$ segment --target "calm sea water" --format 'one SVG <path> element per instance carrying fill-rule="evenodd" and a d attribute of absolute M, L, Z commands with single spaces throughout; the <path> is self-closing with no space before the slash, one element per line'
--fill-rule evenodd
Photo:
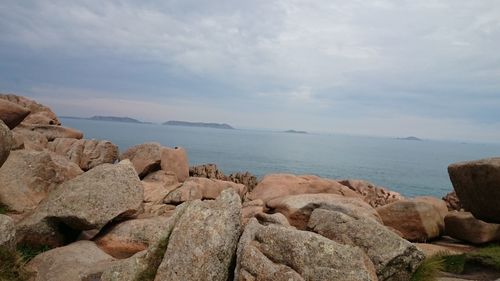
<path fill-rule="evenodd" d="M 442 196 L 453 189 L 447 173 L 447 166 L 454 162 L 496 156 L 500 156 L 500 145 L 488 144 L 473 144 L 433 141 L 407 141 L 385 138 L 312 134 L 291 134 L 276 132 L 249 130 L 228 130 L 126 123 L 70 119 L 62 118 L 62 122 L 66 126 L 78 129 L 84 132 L 86 138 L 107 139 L 118 145 L 121 152 L 133 145 L 154 141 L 170 147 L 179 146 L 186 148 L 191 165 L 214 163 L 226 174 L 241 171 L 248 171 L 260 177 L 266 174 L 281 172 L 300 174 L 314 174 L 324 177 L 339 179 L 351 178 L 364 179 L 399 192 L 406 196 L 429 195 Z"/>

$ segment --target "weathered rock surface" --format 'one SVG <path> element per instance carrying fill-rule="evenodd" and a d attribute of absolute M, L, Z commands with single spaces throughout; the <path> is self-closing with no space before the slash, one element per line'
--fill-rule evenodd
<path fill-rule="evenodd" d="M 454 238 L 476 244 L 481 244 L 496 241 L 500 241 L 500 224 L 490 223 L 477 219 L 469 212 L 455 212 L 449 212 L 445 219 L 445 224 L 446 234 Z"/>
<path fill-rule="evenodd" d="M 454 210 L 458 211 L 462 209 L 463 208 L 456 194 L 457 193 L 453 191 L 445 195 L 442 199 L 446 204 L 449 211 L 453 211 Z"/>
<path fill-rule="evenodd" d="M 477 218 L 489 222 L 496 223 L 500 223 L 500 196 L 500 157 L 474 161 L 451 164 L 448 168 L 449 175 L 456 193 L 464 209 L 471 212 Z"/>
<path fill-rule="evenodd" d="M 362 196 L 363 200 L 375 208 L 400 200 L 405 199 L 399 193 L 389 190 L 383 187 L 376 186 L 370 182 L 362 180 L 350 179 L 346 180 L 339 181 L 339 182 Z"/>
<path fill-rule="evenodd" d="M 37 256 L 27 264 L 26 269 L 35 275 L 29 280 L 38 281 L 82 281 L 82 273 L 86 271 L 90 268 L 94 267 L 102 263 L 113 261 L 113 257 L 110 256 L 97 247 L 92 241 L 78 241 L 70 245 L 50 250 Z"/>
<path fill-rule="evenodd" d="M 187 152 L 182 148 L 177 147 L 171 148 L 163 147 L 161 150 L 161 169 L 167 172 L 172 172 L 176 175 L 179 182 L 184 182 L 189 176 L 189 165 L 188 161 Z"/>
<path fill-rule="evenodd" d="M 292 225 L 300 229 L 306 229 L 310 216 L 314 209 L 320 208 L 338 211 L 358 218 L 363 217 L 368 217 L 381 223 L 382 221 L 376 210 L 366 203 L 361 198 L 351 197 L 346 197 L 335 194 L 329 194 L 320 193 L 316 194 L 306 194 L 286 196 L 273 199 L 267 202 L 267 206 L 275 212 L 278 212 L 284 214 Z"/>
<path fill-rule="evenodd" d="M 144 202 L 162 203 L 164 198 L 173 190 L 179 187 L 181 184 L 178 183 L 176 175 L 172 173 L 168 173 L 162 170 L 160 170 L 147 175 L 142 181 L 144 189 Z"/>
<path fill-rule="evenodd" d="M 83 133 L 77 130 L 70 128 L 54 125 L 38 125 L 26 124 L 22 123 L 15 129 L 19 128 L 20 130 L 36 132 L 42 134 L 48 141 L 52 141 L 58 138 L 64 138 L 83 139 Z"/>
<path fill-rule="evenodd" d="M 230 267 L 237 245 L 240 232 L 241 200 L 237 193 L 232 190 L 224 190 L 215 201 L 193 201 L 186 209 L 173 230 L 170 237 L 164 259 L 158 269 L 155 281 L 165 280 L 218 280 L 223 281 L 228 280 Z"/>
<path fill-rule="evenodd" d="M 0 203 L 11 211 L 20 213 L 35 208 L 41 200 L 47 197 L 48 193 L 55 189 L 60 184 L 74 178 L 83 173 L 79 167 L 65 158 L 48 152 L 43 152 L 19 150 L 20 151 L 12 151 L 8 159 L 0 169 Z"/>
<path fill-rule="evenodd" d="M 200 177 L 204 178 L 213 179 L 226 180 L 226 177 L 222 171 L 217 168 L 216 164 L 208 163 L 210 164 L 206 164 L 195 166 L 193 166 L 189 168 L 189 176 L 192 177 Z"/>
<path fill-rule="evenodd" d="M 8 216 L 0 214 L 0 247 L 4 247 L 11 250 L 14 250 L 16 245 L 15 230 L 15 228 L 14 221 Z"/>
<path fill-rule="evenodd" d="M 186 180 L 181 186 L 174 190 L 169 193 L 165 198 L 163 202 L 167 204 L 178 204 L 182 203 L 186 201 L 190 201 L 198 199 L 214 199 L 218 197 L 223 190 L 228 189 L 234 189 L 242 198 L 247 188 L 244 185 L 226 181 L 216 180 L 204 178 L 199 178 L 193 177 Z"/>
<path fill-rule="evenodd" d="M 102 140 L 102 141 L 95 140 L 64 138 L 57 138 L 48 144 L 48 149 L 58 154 L 66 157 L 70 160 L 78 165 L 82 170 L 86 171 L 104 163 L 114 163 L 118 158 L 118 147 L 109 141 Z"/>
<path fill-rule="evenodd" d="M 19 124 L 30 114 L 30 111 L 23 107 L 11 102 L 4 99 L 0 99 L 0 120 L 2 121 L 11 129 L 15 128 Z"/>
<path fill-rule="evenodd" d="M 103 164 L 61 185 L 55 190 L 36 208 L 32 214 L 21 221 L 17 224 L 18 242 L 37 245 L 44 244 L 55 246 L 63 245 L 66 232 L 96 229 L 100 229 L 110 221 L 114 219 L 132 216 L 139 211 L 143 200 L 143 193 L 142 186 L 130 162 L 123 161 L 116 165 Z M 66 230 L 61 232 L 61 228 Z"/>
<path fill-rule="evenodd" d="M 161 166 L 161 145 L 158 143 L 145 143 L 138 145 L 134 146 L 126 150 L 120 157 L 121 160 L 128 159 L 131 161 L 140 178 L 144 178 L 148 174 L 155 171 L 160 170 Z"/>
<path fill-rule="evenodd" d="M 444 219 L 442 215 L 433 204 L 427 202 L 411 200 L 400 200 L 378 208 L 376 209 L 383 221 L 384 225 L 388 226 L 395 229 L 401 233 L 405 239 L 417 242 L 424 242 L 440 236 L 444 231 Z"/>
<path fill-rule="evenodd" d="M 351 246 L 340 244 L 317 234 L 276 225 L 261 226 L 254 217 L 247 225 L 241 237 L 238 245 L 236 266 L 234 279 L 239 281 L 248 280 L 274 280 L 278 281 L 301 280 L 339 280 L 348 281 L 377 280 L 374 267 L 372 263 L 362 250 Z"/>
<path fill-rule="evenodd" d="M 290 195 L 304 194 L 325 193 L 337 194 L 352 197 L 358 197 L 359 195 L 346 186 L 341 184 L 334 180 L 326 179 L 311 175 L 298 176 L 290 174 L 271 174 L 265 176 L 259 184 L 247 196 L 249 200 L 261 199 L 265 202 L 275 198 Z"/>
<path fill-rule="evenodd" d="M 311 215 L 308 226 L 313 231 L 339 243 L 358 247 L 366 253 L 373 263 L 376 269 L 377 275 L 379 280 L 391 280 L 395 281 L 404 280 L 410 280 L 413 273 L 424 259 L 425 257 L 423 253 L 417 249 L 414 245 L 395 234 L 379 223 L 367 217 L 360 217 L 356 218 L 337 211 L 333 211 L 322 209 L 315 209 Z"/>
<path fill-rule="evenodd" d="M 138 252 L 145 250 L 152 244 L 158 241 L 166 230 L 167 225 L 169 218 L 160 216 L 143 219 L 134 219 L 125 221 L 118 224 L 105 231 L 105 233 L 100 235 L 94 240 L 99 247 L 107 253 L 117 258 L 127 258 Z"/>
<path fill-rule="evenodd" d="M 7 126 L 0 120 L 0 168 L 7 159 L 9 155 L 13 145 L 13 137 L 11 132 Z"/>
<path fill-rule="evenodd" d="M 257 177 L 252 174 L 248 172 L 239 172 L 237 173 L 233 173 L 226 177 L 226 181 L 231 181 L 235 183 L 242 184 L 246 186 L 249 192 L 253 190 L 257 185 L 258 184 Z"/>
<path fill-rule="evenodd" d="M 40 151 L 46 149 L 48 145 L 48 141 L 46 137 L 41 133 L 31 130 L 25 126 L 19 126 L 12 130 L 14 140 L 14 144 L 12 149 L 15 150 L 22 149 Z"/>
<path fill-rule="evenodd" d="M 444 218 L 448 213 L 448 209 L 445 201 L 441 199 L 435 197 L 429 196 L 418 196 L 413 199 L 414 201 L 419 202 L 423 202 L 432 205 L 442 218 L 444 224 Z"/>
<path fill-rule="evenodd" d="M 30 99 L 24 97 L 11 94 L 0 94 L 0 99 L 6 100 L 13 103 L 25 108 L 31 112 L 23 121 L 23 123 L 30 124 L 53 125 L 62 125 L 53 111 L 49 108 Z"/>

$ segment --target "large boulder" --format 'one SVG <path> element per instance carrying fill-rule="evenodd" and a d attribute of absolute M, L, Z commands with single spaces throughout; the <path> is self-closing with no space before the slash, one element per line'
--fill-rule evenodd
<path fill-rule="evenodd" d="M 54 112 L 49 108 L 30 99 L 24 97 L 11 94 L 0 94 L 0 99 L 8 101 L 16 104 L 30 111 L 30 113 L 23 121 L 23 123 L 30 124 L 53 125 L 59 125 L 61 124 Z"/>
<path fill-rule="evenodd" d="M 27 126 L 19 126 L 12 130 L 14 141 L 13 150 L 23 149 L 28 150 L 42 151 L 47 148 L 48 144 L 48 140 L 42 133 L 35 131 L 30 130 Z"/>
<path fill-rule="evenodd" d="M 177 177 L 179 182 L 184 182 L 189 176 L 189 165 L 188 161 L 187 152 L 182 148 L 177 147 L 171 148 L 163 147 L 161 150 L 161 169 L 168 172 L 173 172 Z"/>
<path fill-rule="evenodd" d="M 19 128 L 20 130 L 36 132 L 42 134 L 48 141 L 52 141 L 58 138 L 64 138 L 83 139 L 83 133 L 79 131 L 74 129 L 56 125 L 40 125 L 26 124 L 22 123 L 15 129 Z"/>
<path fill-rule="evenodd" d="M 158 143 L 145 143 L 131 147 L 124 152 L 120 157 L 121 160 L 128 159 L 131 161 L 140 178 L 143 178 L 150 173 L 161 169 L 161 145 Z"/>
<path fill-rule="evenodd" d="M 234 190 L 224 190 L 216 200 L 202 201 L 193 201 L 186 209 L 170 235 L 167 248 L 154 280 L 184 280 L 188 281 L 203 280 L 226 281 L 231 274 L 230 270 L 240 234 L 241 199 Z"/>
<path fill-rule="evenodd" d="M 266 202 L 272 199 L 289 195 L 320 193 L 328 193 L 337 194 L 350 197 L 358 197 L 358 194 L 350 189 L 346 186 L 341 184 L 334 180 L 326 179 L 311 175 L 306 175 L 300 176 L 289 174 L 271 174 L 265 176 L 253 190 L 248 195 L 249 200 L 261 199 Z"/>
<path fill-rule="evenodd" d="M 449 175 L 456 193 L 464 209 L 471 212 L 478 219 L 494 223 L 500 223 L 500 196 L 500 157 L 492 158 L 474 161 L 451 164 L 448 168 Z"/>
<path fill-rule="evenodd" d="M 157 204 L 163 204 L 163 200 L 169 193 L 177 188 L 181 185 L 177 180 L 177 176 L 175 174 L 166 172 L 162 170 L 160 170 L 149 174 L 142 180 L 142 182 L 144 189 L 144 202 L 151 202 Z"/>
<path fill-rule="evenodd" d="M 481 244 L 496 241 L 500 241 L 500 224 L 488 223 L 475 218 L 470 212 L 450 212 L 445 218 L 445 224 L 446 234 L 454 238 L 475 244 Z"/>
<path fill-rule="evenodd" d="M 94 140 L 66 138 L 57 138 L 48 144 L 48 149 L 58 154 L 66 157 L 70 160 L 78 165 L 82 170 L 86 171 L 105 163 L 114 163 L 118 158 L 118 147 L 109 141 L 101 140 Z"/>
<path fill-rule="evenodd" d="M 0 120 L 0 168 L 7 159 L 9 155 L 13 145 L 13 137 L 11 132 L 7 126 Z"/>
<path fill-rule="evenodd" d="M 83 230 L 100 229 L 112 220 L 129 217 L 136 214 L 140 210 L 143 199 L 143 189 L 134 169 L 129 161 L 123 161 L 116 165 L 103 164 L 61 185 L 55 190 L 28 216 L 18 223 L 17 227 L 18 235 L 18 242 L 37 245 L 43 243 L 53 246 L 59 246 L 69 239 L 74 238 L 64 236 L 77 234 Z"/>
<path fill-rule="evenodd" d="M 91 241 L 79 241 L 67 246 L 53 249 L 38 255 L 26 265 L 25 269 L 33 274 L 31 281 L 83 281 L 82 277 L 82 273 L 86 272 L 89 268 L 95 267 L 100 264 L 113 261 L 113 257 L 107 254 L 100 249 Z"/>
<path fill-rule="evenodd" d="M 301 280 L 337 280 L 350 281 L 377 280 L 374 266 L 364 252 L 358 248 L 347 245 L 343 245 L 312 232 L 296 230 L 292 228 L 272 224 L 266 226 L 260 225 L 255 218 L 252 218 L 245 228 L 238 245 L 236 266 L 234 280 L 242 281 L 253 280 L 274 280 L 278 281 Z"/>
<path fill-rule="evenodd" d="M 234 189 L 242 198 L 247 188 L 244 185 L 231 182 L 211 179 L 205 178 L 201 178 L 191 177 L 185 181 L 182 185 L 168 194 L 163 201 L 164 203 L 169 204 L 179 204 L 188 201 L 199 199 L 214 199 L 218 197 L 223 190 L 228 189 Z"/>
<path fill-rule="evenodd" d="M 383 221 L 384 225 L 388 226 L 400 232 L 404 238 L 410 241 L 423 242 L 439 237 L 444 231 L 444 218 L 443 213 L 439 211 L 433 203 L 426 202 L 422 200 L 400 200 L 378 208 L 376 209 Z"/>
<path fill-rule="evenodd" d="M 63 157 L 49 152 L 43 152 L 19 150 L 20 151 L 12 151 L 8 159 L 0 169 L 0 203 L 11 211 L 20 213 L 34 208 L 38 205 L 40 201 L 47 197 L 48 193 L 64 182 L 74 178 L 84 172 L 75 164 Z"/>
<path fill-rule="evenodd" d="M 14 250 L 16 245 L 15 230 L 15 225 L 13 220 L 8 216 L 0 214 L 0 248 L 6 248 L 10 250 Z"/>
<path fill-rule="evenodd" d="M 363 200 L 375 208 L 381 206 L 400 200 L 405 199 L 399 193 L 385 189 L 387 188 L 377 186 L 369 182 L 364 180 L 349 179 L 347 180 L 343 180 L 339 182 L 362 196 Z"/>
<path fill-rule="evenodd" d="M 308 226 L 313 231 L 339 243 L 358 247 L 366 253 L 373 263 L 376 269 L 378 280 L 383 281 L 389 281 L 410 280 L 413 273 L 424 259 L 424 254 L 420 251 L 411 243 L 401 238 L 376 221 L 366 217 L 353 217 L 341 212 L 322 209 L 315 209 L 311 215 Z"/>
<path fill-rule="evenodd" d="M 320 193 L 316 194 L 306 194 L 286 196 L 273 199 L 267 202 L 267 205 L 272 211 L 284 214 L 292 225 L 300 229 L 306 229 L 311 214 L 316 208 L 320 208 L 338 211 L 358 218 L 363 217 L 368 217 L 381 223 L 382 221 L 376 210 L 359 198 L 353 197 L 346 197 L 335 194 L 327 194 Z"/>
<path fill-rule="evenodd" d="M 0 120 L 2 121 L 11 129 L 15 128 L 19 124 L 30 114 L 30 111 L 23 107 L 9 101 L 0 98 Z"/>

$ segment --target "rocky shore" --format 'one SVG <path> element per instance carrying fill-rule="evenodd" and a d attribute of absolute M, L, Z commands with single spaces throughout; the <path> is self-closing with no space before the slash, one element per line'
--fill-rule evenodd
<path fill-rule="evenodd" d="M 474 251 L 477 245 L 500 241 L 500 158 L 450 164 L 449 173 L 455 190 L 442 199 L 430 197 L 405 198 L 400 194 L 359 179 L 328 179 L 311 175 L 269 174 L 259 180 L 248 172 L 226 175 L 213 164 L 190 167 L 186 151 L 179 147 L 169 148 L 157 143 L 138 144 L 121 153 L 111 141 L 87 139 L 78 130 L 64 127 L 54 113 L 47 107 L 24 97 L 13 95 L 0 95 L 0 227 L 0 263 L 7 264 L 6 252 L 16 256 L 19 249 L 42 249 L 8 276 L 4 272 L 15 269 L 0 266 L 0 280 L 74 281 L 110 280 L 245 280 L 316 280 L 367 281 L 432 280 L 416 279 L 415 275 L 433 254 L 444 252 L 458 254 Z M 440 273 L 442 280 L 477 280 L 454 276 Z"/>

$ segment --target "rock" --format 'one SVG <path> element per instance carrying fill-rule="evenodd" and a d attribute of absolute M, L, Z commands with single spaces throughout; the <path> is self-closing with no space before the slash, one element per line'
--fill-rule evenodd
<path fill-rule="evenodd" d="M 430 196 L 418 196 L 413 199 L 414 201 L 427 203 L 433 206 L 443 219 L 443 225 L 444 223 L 444 218 L 448 213 L 448 209 L 446 203 L 446 202 L 441 199 Z"/>
<path fill-rule="evenodd" d="M 453 211 L 454 210 L 458 211 L 462 209 L 463 208 L 455 192 L 454 191 L 445 195 L 442 199 L 446 204 L 449 211 Z"/>
<path fill-rule="evenodd" d="M 144 189 L 144 202 L 162 203 L 164 198 L 173 190 L 174 190 L 182 185 L 178 183 L 176 175 L 171 173 L 170 174 L 162 170 L 151 173 L 145 177 L 142 182 Z"/>
<path fill-rule="evenodd" d="M 2 121 L 11 129 L 15 128 L 19 124 L 30 114 L 30 111 L 25 108 L 20 106 L 16 104 L 0 98 L 0 120 Z"/>
<path fill-rule="evenodd" d="M 217 198 L 222 191 L 226 189 L 234 189 L 242 198 L 246 190 L 245 186 L 241 184 L 236 184 L 232 182 L 202 178 L 198 178 L 194 177 L 188 179 L 178 188 L 170 192 L 165 198 L 163 202 L 167 204 L 178 204 L 182 203 L 186 201 L 190 201 L 198 199 L 213 199 Z"/>
<path fill-rule="evenodd" d="M 176 175 L 179 182 L 184 182 L 189 176 L 189 166 L 188 159 L 186 151 L 182 148 L 176 147 L 172 149 L 172 148 L 163 147 L 161 150 L 161 169 L 167 172 L 172 172 Z"/>
<path fill-rule="evenodd" d="M 159 216 L 170 217 L 177 207 L 174 205 L 161 204 L 155 203 L 147 202 L 145 203 L 144 204 L 144 212 L 137 217 L 140 218 L 147 218 Z"/>
<path fill-rule="evenodd" d="M 414 244 L 418 249 L 424 253 L 426 257 L 430 257 L 433 256 L 437 254 L 446 253 L 450 255 L 458 255 L 463 253 L 465 253 L 453 248 L 447 247 L 440 245 L 425 243 L 414 243 Z"/>
<path fill-rule="evenodd" d="M 470 212 L 455 212 L 449 212 L 445 219 L 445 224 L 446 234 L 454 238 L 476 244 L 481 244 L 496 241 L 500 241 L 500 224 L 489 223 L 475 218 Z"/>
<path fill-rule="evenodd" d="M 169 218 L 165 217 L 154 217 L 152 218 L 127 220 L 114 226 L 102 233 L 94 240 L 99 247 L 107 253 L 116 258 L 127 258 L 138 252 L 145 250 L 152 244 L 159 240 L 166 229 Z"/>
<path fill-rule="evenodd" d="M 67 234 L 77 236 L 80 231 L 84 230 L 99 229 L 112 220 L 129 217 L 135 214 L 140 210 L 143 197 L 142 186 L 132 166 L 129 161 L 123 161 L 116 165 L 104 164 L 96 167 L 73 179 L 62 184 L 55 190 L 36 208 L 32 214 L 21 221 L 17 224 L 18 241 L 27 244 L 38 245 L 42 243 L 53 246 L 60 246 L 68 239 Z"/>
<path fill-rule="evenodd" d="M 226 180 L 226 177 L 222 171 L 217 168 L 216 164 L 205 164 L 203 165 L 193 166 L 189 168 L 189 176 L 192 177 L 200 177 L 212 179 Z"/>
<path fill-rule="evenodd" d="M 360 180 L 356 180 L 351 179 L 347 180 L 343 180 L 339 182 L 362 196 L 363 200 L 375 208 L 381 206 L 400 200 L 405 199 L 399 193 L 389 190 L 383 187 L 376 186 L 368 181 Z"/>
<path fill-rule="evenodd" d="M 81 274 L 91 268 L 99 264 L 112 261 L 113 258 L 101 250 L 91 241 L 79 241 L 67 246 L 53 249 L 38 255 L 26 265 L 26 269 L 34 274 L 31 280 L 36 281 L 44 281 L 48 280 L 53 281 L 82 281 Z"/>
<path fill-rule="evenodd" d="M 250 218 L 252 218 L 259 213 L 263 213 L 265 210 L 265 203 L 260 199 L 256 199 L 258 200 L 244 202 L 242 206 L 242 225 L 246 225 Z"/>
<path fill-rule="evenodd" d="M 276 225 L 261 226 L 256 219 L 252 218 L 245 228 L 238 245 L 236 267 L 234 280 L 274 280 L 278 281 L 299 280 L 339 280 L 348 281 L 377 280 L 374 267 L 372 263 L 362 250 L 355 247 L 340 244 L 314 233 Z"/>
<path fill-rule="evenodd" d="M 83 139 L 83 133 L 77 130 L 65 127 L 53 125 L 33 125 L 21 123 L 17 128 L 25 131 L 26 130 L 36 132 L 42 134 L 48 141 L 52 141 L 58 138 L 64 138 Z"/>
<path fill-rule="evenodd" d="M 235 183 L 242 184 L 246 186 L 248 191 L 250 192 L 251 191 L 256 187 L 258 183 L 257 181 L 257 177 L 248 172 L 243 173 L 237 172 L 239 173 L 233 173 L 226 177 L 226 181 L 231 181 Z"/>
<path fill-rule="evenodd" d="M 57 138 L 48 145 L 49 150 L 66 157 L 70 160 L 78 165 L 82 170 L 86 171 L 105 163 L 114 163 L 118 158 L 118 147 L 109 141 L 101 140 L 102 141 L 94 140 L 63 138 Z"/>
<path fill-rule="evenodd" d="M 47 138 L 41 133 L 35 131 L 31 131 L 30 129 L 25 126 L 18 126 L 12 131 L 14 139 L 14 144 L 12 150 L 24 149 L 29 150 L 42 151 L 47 148 L 48 144 Z"/>
<path fill-rule="evenodd" d="M 186 209 L 173 230 L 169 239 L 168 246 L 162 262 L 158 268 L 155 280 L 214 280 L 226 281 L 230 275 L 230 267 L 237 245 L 240 233 L 241 199 L 234 190 L 224 190 L 215 201 L 193 201 Z"/>
<path fill-rule="evenodd" d="M 323 193 L 329 193 L 342 195 L 350 197 L 358 197 L 358 194 L 347 187 L 333 180 L 320 178 L 316 176 L 310 175 L 297 176 L 290 174 L 271 174 L 265 176 L 259 184 L 248 195 L 248 200 L 262 199 L 265 203 L 266 202 L 272 199 L 289 195 Z"/>
<path fill-rule="evenodd" d="M 440 236 L 444 231 L 444 219 L 443 217 L 433 204 L 427 202 L 411 200 L 400 200 L 378 208 L 376 209 L 383 221 L 384 225 L 391 227 L 402 233 L 404 238 L 410 241 L 419 242 L 424 242 Z"/>
<path fill-rule="evenodd" d="M 158 143 L 146 143 L 134 146 L 126 150 L 120 157 L 121 160 L 125 159 L 129 159 L 132 163 L 140 178 L 144 178 L 148 174 L 155 171 L 160 170 L 161 166 L 161 145 Z"/>
<path fill-rule="evenodd" d="M 474 161 L 451 164 L 448 168 L 449 175 L 456 193 L 464 209 L 471 212 L 478 219 L 493 223 L 500 223 L 500 196 L 500 157 Z"/>
<path fill-rule="evenodd" d="M 2 99 L 16 104 L 27 109 L 30 113 L 23 121 L 23 123 L 28 124 L 53 125 L 62 125 L 53 111 L 49 108 L 45 106 L 27 98 L 10 94 L 0 94 L 0 99 Z"/>
<path fill-rule="evenodd" d="M 0 120 L 0 168 L 7 159 L 9 155 L 13 145 L 13 137 L 11 132 L 7 126 Z"/>
<path fill-rule="evenodd" d="M 10 250 L 15 250 L 16 246 L 15 229 L 14 221 L 8 216 L 0 214 L 0 247 L 9 249 Z"/>
<path fill-rule="evenodd" d="M 320 208 L 338 211 L 358 218 L 363 217 L 369 217 L 381 223 L 382 221 L 376 210 L 359 198 L 351 197 L 345 197 L 340 195 L 319 193 L 320 194 L 306 194 L 286 196 L 273 199 L 267 202 L 267 206 L 275 212 L 278 212 L 284 214 L 292 225 L 300 229 L 306 229 L 310 216 L 314 209 Z"/>
<path fill-rule="evenodd" d="M 373 263 L 376 269 L 378 280 L 385 281 L 391 280 L 395 281 L 402 280 L 410 280 L 413 273 L 424 259 L 425 257 L 423 253 L 417 249 L 414 245 L 395 234 L 379 223 L 367 217 L 360 217 L 356 218 L 340 212 L 321 209 L 315 209 L 312 213 L 309 222 L 308 227 L 317 233 L 341 244 L 358 247 L 364 251 Z"/>
<path fill-rule="evenodd" d="M 65 158 L 48 152 L 42 152 L 21 150 L 19 151 L 12 151 L 8 159 L 0 169 L 0 203 L 6 207 L 10 211 L 21 213 L 34 208 L 38 205 L 40 201 L 47 197 L 48 193 L 64 182 L 74 178 L 83 173 L 79 167 Z"/>
<path fill-rule="evenodd" d="M 288 227 L 292 227 L 291 226 L 288 220 L 284 215 L 280 213 L 268 214 L 262 212 L 255 214 L 255 218 L 257 219 L 260 224 L 265 225 L 274 224 Z"/>

